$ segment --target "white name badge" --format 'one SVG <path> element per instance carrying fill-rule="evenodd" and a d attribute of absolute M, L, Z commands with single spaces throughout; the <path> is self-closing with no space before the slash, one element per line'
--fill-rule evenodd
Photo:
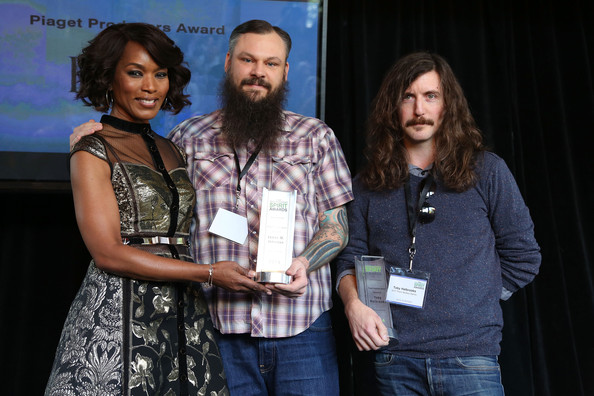
<path fill-rule="evenodd" d="M 400 275 L 391 274 L 387 290 L 386 301 L 396 304 L 418 308 L 423 308 L 426 293 L 427 279 L 418 278 Z"/>
<path fill-rule="evenodd" d="M 242 216 L 224 209 L 219 208 L 215 217 L 209 229 L 209 232 L 223 237 L 239 244 L 243 245 L 246 241 L 248 233 L 247 219 Z"/>

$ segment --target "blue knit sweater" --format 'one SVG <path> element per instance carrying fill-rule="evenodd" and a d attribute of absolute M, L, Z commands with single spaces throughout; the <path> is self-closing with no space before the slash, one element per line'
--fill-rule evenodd
<path fill-rule="evenodd" d="M 479 182 L 476 186 L 462 193 L 446 190 L 438 181 L 436 193 L 427 200 L 436 208 L 434 222 L 418 225 L 416 241 L 417 251 L 412 268 L 430 273 L 424 309 L 420 309 L 392 304 L 394 326 L 398 333 L 399 343 L 388 347 L 389 351 L 406 356 L 426 358 L 499 354 L 503 319 L 499 301 L 503 287 L 512 293 L 529 283 L 537 273 L 541 259 L 538 245 L 534 238 L 532 220 L 514 179 L 504 161 L 493 153 L 486 152 L 478 163 Z M 354 270 L 354 255 L 384 256 L 387 264 L 408 268 L 408 249 L 410 242 L 404 188 L 382 192 L 372 192 L 366 189 L 357 176 L 353 185 L 355 198 L 348 208 L 350 235 L 349 243 L 337 260 L 338 282 L 344 274 Z M 422 177 L 411 176 L 411 192 L 418 198 L 418 187 Z"/>

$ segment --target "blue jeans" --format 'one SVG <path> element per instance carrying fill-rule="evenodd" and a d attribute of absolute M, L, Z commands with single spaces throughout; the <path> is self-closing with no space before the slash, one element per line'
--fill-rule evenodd
<path fill-rule="evenodd" d="M 231 396 L 268 395 L 326 395 L 337 396 L 339 392 L 338 370 L 336 348 L 329 311 L 325 312 L 305 331 L 293 337 L 281 338 L 260 338 L 252 337 L 248 334 L 228 335 L 215 331 L 216 337 L 223 361 Z"/>
<path fill-rule="evenodd" d="M 500 368 L 496 356 L 481 356 L 442 358 L 413 358 L 382 352 L 376 352 L 375 359 L 375 365 L 377 385 L 382 395 L 428 395 L 435 396 L 456 395 L 504 396 L 504 391 L 501 382 Z"/>

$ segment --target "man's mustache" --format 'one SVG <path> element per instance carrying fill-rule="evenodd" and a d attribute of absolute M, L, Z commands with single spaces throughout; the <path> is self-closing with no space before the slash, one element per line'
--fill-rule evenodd
<path fill-rule="evenodd" d="M 423 117 L 417 117 L 419 118 L 414 118 L 407 121 L 405 124 L 406 127 L 417 125 L 428 125 L 433 126 L 435 122 L 431 119 Z"/>
<path fill-rule="evenodd" d="M 253 78 L 248 78 L 241 81 L 241 85 L 254 85 L 261 86 L 267 89 L 271 89 L 271 84 L 262 78 L 252 77 Z"/>

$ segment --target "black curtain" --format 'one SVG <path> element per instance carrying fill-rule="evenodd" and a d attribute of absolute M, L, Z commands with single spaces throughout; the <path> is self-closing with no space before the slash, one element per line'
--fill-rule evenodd
<path fill-rule="evenodd" d="M 0 193 L 0 207 L 2 211 L 0 223 L 0 337 L 2 343 L 0 365 L 0 393 L 15 396 L 42 395 L 45 388 L 62 328 L 70 305 L 81 283 L 90 259 L 76 225 L 72 195 L 68 185 L 57 184 L 17 183 L 2 182 Z"/>
<path fill-rule="evenodd" d="M 363 166 L 364 128 L 370 105 L 387 70 L 401 56 L 420 49 L 436 52 L 448 60 L 463 87 L 476 120 L 492 150 L 504 158 L 514 174 L 533 217 L 537 238 L 542 250 L 542 266 L 535 282 L 502 304 L 505 322 L 500 360 L 504 385 L 508 395 L 594 395 L 594 312 L 592 263 L 593 225 L 592 206 L 594 202 L 592 149 L 594 141 L 594 91 L 593 87 L 594 37 L 594 2 L 570 0 L 561 2 L 517 0 L 488 1 L 463 1 L 329 0 L 328 33 L 328 90 L 325 119 L 339 137 L 353 174 Z M 371 368 L 368 354 L 356 352 L 346 334 L 348 330 L 338 301 L 335 312 L 340 328 L 337 332 L 342 362 L 351 360 L 352 364 L 340 366 L 345 394 L 369 395 Z"/>
<path fill-rule="evenodd" d="M 363 163 L 364 125 L 370 104 L 388 67 L 400 56 L 416 50 L 436 51 L 448 60 L 464 88 L 475 117 L 492 150 L 504 158 L 514 174 L 532 214 L 544 261 L 535 282 L 503 304 L 505 324 L 501 359 L 503 379 L 507 395 L 594 395 L 594 313 L 592 264 L 593 218 L 590 206 L 594 202 L 592 150 L 594 139 L 594 94 L 592 65 L 594 58 L 594 2 L 569 0 L 563 2 L 518 0 L 480 1 L 329 0 L 326 121 L 338 135 L 354 175 Z M 89 258 L 75 223 L 71 194 L 66 186 L 2 182 L 0 186 L 0 282 L 0 336 L 3 343 L 0 370 L 1 393 L 12 395 L 42 395 L 67 310 L 84 276 Z M 355 351 L 339 300 L 333 312 L 340 357 L 342 395 L 375 395 L 369 355 Z"/>

